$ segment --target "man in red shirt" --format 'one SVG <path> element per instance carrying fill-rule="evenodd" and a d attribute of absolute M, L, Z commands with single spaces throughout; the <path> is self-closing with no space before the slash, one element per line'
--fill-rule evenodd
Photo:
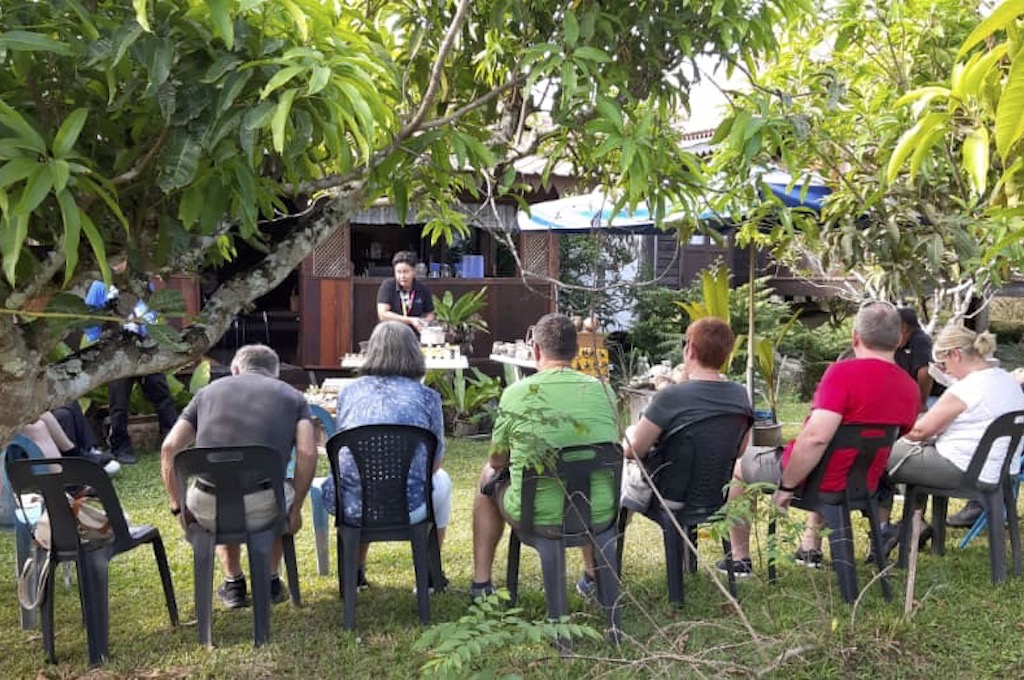
<path fill-rule="evenodd" d="M 837 362 L 827 369 L 814 394 L 811 411 L 799 435 L 780 454 L 775 450 L 748 450 L 737 463 L 734 475 L 739 482 L 767 482 L 779 485 L 772 499 L 781 511 L 788 510 L 793 495 L 821 459 L 834 434 L 842 423 L 899 424 L 902 434 L 910 430 L 918 415 L 920 398 L 917 384 L 894 362 L 894 353 L 900 341 L 901 320 L 895 308 L 887 302 L 873 302 L 863 305 L 856 317 L 852 334 L 853 359 Z M 819 529 L 823 526 L 823 518 L 813 513 L 808 521 L 808 529 L 796 554 L 798 563 L 816 567 L 822 563 Z M 822 483 L 823 491 L 843 491 L 857 451 L 835 451 Z M 745 524 L 731 527 L 733 571 L 739 577 L 752 575 L 749 547 L 750 527 Z M 886 467 L 889 449 L 882 449 L 869 469 L 869 488 L 875 488 Z M 730 500 L 743 494 L 743 484 L 733 484 L 729 492 Z M 722 572 L 728 569 L 728 557 L 717 565 Z"/>

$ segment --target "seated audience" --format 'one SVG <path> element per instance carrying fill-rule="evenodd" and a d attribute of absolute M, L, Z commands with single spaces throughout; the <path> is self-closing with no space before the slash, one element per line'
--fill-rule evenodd
<path fill-rule="evenodd" d="M 471 589 L 472 599 L 494 591 L 491 579 L 494 555 L 506 523 L 514 527 L 521 518 L 522 473 L 524 466 L 536 463 L 548 452 L 562 447 L 618 441 L 620 437 L 617 416 L 617 399 L 611 387 L 597 379 L 572 369 L 571 364 L 578 350 L 577 333 L 570 318 L 560 314 L 547 314 L 534 327 L 533 357 L 537 363 L 538 372 L 507 387 L 502 394 L 493 433 L 489 460 L 483 469 L 473 511 L 474 574 Z M 538 486 L 534 509 L 535 527 L 560 535 L 562 525 L 563 489 L 553 480 L 542 480 Z M 592 518 L 597 523 L 614 522 L 615 497 L 619 493 L 610 480 L 607 485 L 595 484 L 592 493 Z M 583 548 L 585 572 L 577 587 L 584 595 L 596 592 L 592 547 Z"/>
<path fill-rule="evenodd" d="M 278 379 L 280 364 L 277 354 L 268 346 L 255 344 L 240 347 L 231 362 L 231 375 L 212 382 L 195 395 L 164 440 L 161 450 L 161 471 L 172 514 L 179 517 L 184 528 L 193 520 L 209 531 L 216 531 L 216 489 L 206 480 L 193 479 L 185 499 L 178 498 L 178 481 L 174 466 L 174 457 L 192 442 L 198 447 L 266 446 L 280 453 L 282 472 L 290 461 L 292 448 L 296 450 L 295 480 L 285 482 L 285 497 L 289 508 L 288 531 L 293 534 L 301 527 L 301 509 L 312 480 L 316 463 L 315 437 L 308 404 L 300 392 Z M 248 605 L 247 587 L 240 561 L 240 544 L 217 546 L 225 580 L 217 591 L 218 597 L 227 608 L 239 608 Z M 254 532 L 264 528 L 277 516 L 277 502 L 272 488 L 248 493 L 245 502 L 247 526 Z M 283 547 L 278 539 L 272 552 L 270 564 L 272 601 L 278 603 L 288 599 L 288 591 L 277 574 Z"/>
<path fill-rule="evenodd" d="M 360 370 L 361 378 L 340 388 L 337 397 L 336 422 L 338 432 L 361 426 L 387 424 L 418 426 L 433 432 L 437 438 L 432 477 L 434 515 L 439 542 L 443 543 L 451 511 L 452 483 L 449 475 L 441 466 L 445 450 L 444 423 L 439 393 L 420 383 L 426 372 L 424 357 L 418 339 L 409 326 L 396 321 L 383 321 L 374 328 L 367 347 L 366 358 Z M 362 492 L 357 465 L 346 447 L 339 452 L 339 471 L 344 491 L 345 504 L 343 511 L 347 522 L 356 523 L 360 522 L 362 510 L 361 500 Z M 407 484 L 410 521 L 419 522 L 427 515 L 424 495 L 426 450 L 414 462 Z M 368 543 L 360 547 L 358 586 L 361 590 L 368 587 L 365 572 Z M 329 477 L 324 485 L 325 507 L 331 513 L 335 513 L 334 480 Z"/>
<path fill-rule="evenodd" d="M 627 459 L 623 478 L 623 506 L 635 511 L 646 512 L 652 495 L 650 486 L 640 469 L 640 464 L 645 464 L 650 476 L 656 476 L 659 461 L 651 461 L 647 456 L 663 433 L 714 416 L 728 414 L 752 415 L 749 398 L 744 387 L 728 380 L 720 371 L 734 349 L 735 337 L 727 322 L 711 317 L 697 320 L 688 327 L 683 347 L 684 361 L 682 373 L 688 377 L 678 384 L 673 383 L 659 390 L 653 397 L 637 424 L 628 428 L 623 443 L 624 454 Z M 737 457 L 745 449 L 749 436 L 737 452 Z"/>
<path fill-rule="evenodd" d="M 957 488 L 972 459 L 978 444 L 988 426 L 998 417 L 1009 412 L 1024 409 L 1024 395 L 1013 376 L 989 361 L 996 348 L 995 336 L 988 332 L 978 333 L 960 326 L 946 326 L 938 335 L 932 351 L 933 359 L 942 371 L 956 379 L 929 410 L 920 417 L 906 436 L 897 442 L 888 461 L 889 476 L 894 483 L 924 484 L 941 488 Z M 1000 441 L 995 444 L 979 476 L 980 482 L 996 484 L 1007 452 L 1007 441 Z M 890 512 L 886 507 L 880 514 L 887 520 Z M 891 549 L 896 541 L 889 541 L 887 548 Z M 974 513 L 971 525 L 979 513 Z"/>
<path fill-rule="evenodd" d="M 33 441 L 46 457 L 77 456 L 91 460 L 102 466 L 107 473 L 112 476 L 120 471 L 120 464 L 111 456 L 96 447 L 95 438 L 88 426 L 76 401 L 43 414 L 36 421 L 21 428 L 21 433 Z"/>
<path fill-rule="evenodd" d="M 780 510 L 787 511 L 795 493 L 819 462 L 838 428 L 843 423 L 899 424 L 902 432 L 910 431 L 918 412 L 920 396 L 917 384 L 893 360 L 900 336 L 900 318 L 894 306 L 884 302 L 871 302 L 863 305 L 856 317 L 852 334 L 853 359 L 836 362 L 826 370 L 814 394 L 811 411 L 796 439 L 782 451 L 751 449 L 736 464 L 735 477 L 738 482 L 768 482 L 779 485 L 772 500 Z M 732 553 L 717 564 L 720 571 L 728 572 L 730 559 L 733 572 L 740 577 L 751 576 L 752 570 L 749 550 L 750 524 L 737 524 L 730 528 Z M 796 557 L 797 564 L 820 568 L 822 561 L 820 529 L 824 522 L 819 515 L 812 513 Z M 822 483 L 823 491 L 842 491 L 856 455 L 855 449 L 834 452 Z M 876 489 L 890 451 L 881 450 L 869 471 L 869 488 Z M 742 484 L 734 484 L 730 491 L 730 499 L 743 494 Z"/>

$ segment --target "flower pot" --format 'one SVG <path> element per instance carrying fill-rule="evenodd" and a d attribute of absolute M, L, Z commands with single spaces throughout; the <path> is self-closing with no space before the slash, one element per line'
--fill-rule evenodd
<path fill-rule="evenodd" d="M 782 425 L 777 423 L 767 423 L 761 424 L 755 423 L 754 427 L 753 442 L 754 446 L 762 446 L 777 447 L 783 445 L 782 434 Z"/>
<path fill-rule="evenodd" d="M 466 438 L 478 434 L 479 430 L 479 425 L 476 421 L 467 419 L 457 418 L 454 422 L 453 435 L 456 437 Z"/>

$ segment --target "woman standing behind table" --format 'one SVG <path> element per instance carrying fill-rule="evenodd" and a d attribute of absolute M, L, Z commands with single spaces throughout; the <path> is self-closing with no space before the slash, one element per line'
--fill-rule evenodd
<path fill-rule="evenodd" d="M 893 446 L 887 465 L 891 481 L 895 483 L 925 484 L 941 488 L 956 489 L 969 465 L 985 430 L 998 417 L 1009 412 L 1024 409 L 1024 397 L 1017 383 L 1011 375 L 989 361 L 996 348 L 995 336 L 987 332 L 978 333 L 959 326 L 946 326 L 933 343 L 932 358 L 942 371 L 956 379 L 932 407 L 919 418 L 910 432 Z M 980 482 L 993 484 L 998 483 L 1002 464 L 1007 454 L 1007 441 L 995 442 L 979 476 Z M 888 510 L 880 509 L 880 519 L 888 521 Z M 896 541 L 890 539 L 887 550 L 892 548 Z"/>
<path fill-rule="evenodd" d="M 377 295 L 378 321 L 396 321 L 408 325 L 418 332 L 425 323 L 434 320 L 434 309 L 431 292 L 425 285 L 415 279 L 416 253 L 407 250 L 396 253 L 392 259 L 394 279 L 382 283 Z"/>
<path fill-rule="evenodd" d="M 452 483 L 448 473 L 440 468 L 445 449 L 443 416 L 439 394 L 420 382 L 426 372 L 424 357 L 414 333 L 407 327 L 393 321 L 385 321 L 376 326 L 369 340 L 365 361 L 360 370 L 362 377 L 342 387 L 337 396 L 336 423 L 338 432 L 361 426 L 385 424 L 418 426 L 433 432 L 437 438 L 432 475 L 434 517 L 436 524 L 438 541 L 442 546 L 451 510 Z M 357 467 L 347 448 L 342 448 L 339 454 L 339 472 L 345 493 L 344 513 L 346 521 L 357 524 L 361 517 L 361 486 Z M 426 500 L 423 496 L 426 450 L 417 453 L 407 484 L 410 522 L 421 521 L 426 513 Z M 369 587 L 364 574 L 368 544 L 360 546 L 359 568 L 357 582 L 360 589 Z M 324 486 L 325 505 L 329 512 L 334 512 L 334 479 L 329 477 Z"/>

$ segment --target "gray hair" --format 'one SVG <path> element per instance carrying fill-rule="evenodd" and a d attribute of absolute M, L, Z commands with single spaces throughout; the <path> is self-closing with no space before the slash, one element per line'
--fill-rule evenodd
<path fill-rule="evenodd" d="M 946 325 L 938 335 L 933 346 L 933 354 L 937 352 L 944 352 L 954 349 L 959 350 L 965 354 L 987 359 L 993 356 L 996 348 L 996 337 L 988 331 L 978 333 L 959 325 Z"/>
<path fill-rule="evenodd" d="M 871 350 L 893 352 L 898 348 L 901 334 L 901 318 L 895 307 L 886 301 L 873 301 L 864 304 L 859 311 L 855 319 L 854 329 L 863 344 Z"/>
<path fill-rule="evenodd" d="M 275 378 L 279 377 L 280 363 L 277 353 L 271 347 L 261 344 L 242 345 L 236 352 L 231 363 L 231 368 L 239 373 L 256 373 Z"/>
<path fill-rule="evenodd" d="M 398 376 L 420 379 L 426 374 L 425 360 L 416 335 L 408 325 L 395 321 L 384 321 L 376 325 L 369 339 L 365 360 L 360 370 L 361 375 Z"/>
<path fill-rule="evenodd" d="M 554 313 L 543 316 L 535 325 L 533 331 L 533 339 L 547 358 L 559 361 L 565 361 L 573 359 L 576 355 L 578 348 L 578 337 L 577 332 L 571 320 L 563 314 Z"/>

